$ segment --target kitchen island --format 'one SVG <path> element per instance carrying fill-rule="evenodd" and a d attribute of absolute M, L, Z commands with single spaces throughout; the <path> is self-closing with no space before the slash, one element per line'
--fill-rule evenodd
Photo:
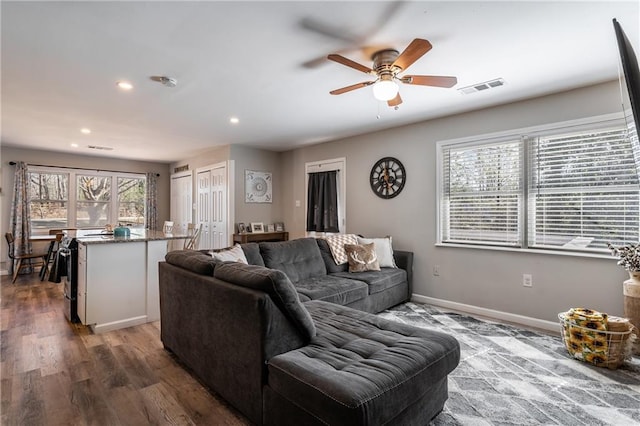
<path fill-rule="evenodd" d="M 75 238 L 78 243 L 78 271 L 77 278 L 78 290 L 77 295 L 78 317 L 83 324 L 88 325 L 97 333 L 128 327 L 160 319 L 159 308 L 158 262 L 163 261 L 167 250 L 167 245 L 170 240 L 184 240 L 187 235 L 166 234 L 160 231 L 152 231 L 141 229 L 132 229 L 129 237 L 116 237 L 99 233 L 78 233 Z"/>

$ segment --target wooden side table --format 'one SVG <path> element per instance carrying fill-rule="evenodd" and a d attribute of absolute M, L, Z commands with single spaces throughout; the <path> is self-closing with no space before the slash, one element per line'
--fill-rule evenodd
<path fill-rule="evenodd" d="M 250 242 L 263 242 L 270 241 L 268 242 L 279 241 L 287 241 L 289 236 L 288 232 L 265 232 L 263 233 L 250 233 L 234 234 L 233 239 L 234 243 L 240 243 L 242 244 Z"/>

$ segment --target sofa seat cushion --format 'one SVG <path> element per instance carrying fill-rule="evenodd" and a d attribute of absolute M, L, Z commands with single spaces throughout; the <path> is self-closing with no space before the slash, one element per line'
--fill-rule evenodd
<path fill-rule="evenodd" d="M 367 425 L 372 424 L 387 424 L 422 397 L 432 384 L 444 379 L 458 364 L 460 356 L 460 346 L 456 339 L 441 332 L 409 326 L 345 307 L 318 301 L 312 301 L 305 304 L 317 326 L 317 333 L 308 346 L 276 356 L 268 361 L 269 387 L 281 396 L 327 424 Z"/>
<path fill-rule="evenodd" d="M 263 242 L 259 243 L 261 253 L 265 267 L 279 270 L 285 273 L 290 280 L 294 284 L 311 277 L 326 276 L 326 268 L 317 244 L 314 238 L 302 238 L 284 242 Z"/>
<path fill-rule="evenodd" d="M 397 268 L 381 268 L 381 271 L 367 271 L 354 273 L 342 272 L 331 274 L 331 276 L 346 278 L 363 281 L 368 284 L 369 289 L 368 290 L 369 294 L 375 294 L 399 285 L 406 283 L 407 279 L 407 275 L 405 270 Z"/>
<path fill-rule="evenodd" d="M 318 277 L 312 277 L 295 284 L 296 291 L 301 295 L 308 297 L 311 300 L 321 300 L 342 305 L 347 305 L 364 298 L 368 297 L 368 286 L 364 282 L 356 280 L 328 275 Z"/>

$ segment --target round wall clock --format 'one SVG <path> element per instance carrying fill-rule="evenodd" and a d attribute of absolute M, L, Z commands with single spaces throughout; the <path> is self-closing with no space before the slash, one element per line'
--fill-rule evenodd
<path fill-rule="evenodd" d="M 373 192 L 381 198 L 388 199 L 395 197 L 402 191 L 406 181 L 406 174 L 404 166 L 398 159 L 391 157 L 385 157 L 376 162 L 371 169 L 370 180 L 370 184 Z"/>

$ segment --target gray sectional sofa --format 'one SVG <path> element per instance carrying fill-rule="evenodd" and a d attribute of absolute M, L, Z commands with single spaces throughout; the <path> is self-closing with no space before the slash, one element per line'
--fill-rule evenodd
<path fill-rule="evenodd" d="M 166 349 L 170 351 L 208 387 L 223 397 L 255 424 L 276 425 L 424 425 L 440 412 L 447 397 L 447 376 L 459 363 L 460 348 L 455 338 L 441 333 L 384 320 L 372 314 L 408 300 L 411 294 L 412 252 L 393 251 L 397 267 L 350 274 L 343 265 L 336 265 L 325 240 L 304 238 L 285 242 L 251 243 L 241 246 L 249 264 L 216 261 L 205 251 L 175 251 L 167 254 L 166 261 L 159 264 L 161 317 L 161 338 Z"/>

